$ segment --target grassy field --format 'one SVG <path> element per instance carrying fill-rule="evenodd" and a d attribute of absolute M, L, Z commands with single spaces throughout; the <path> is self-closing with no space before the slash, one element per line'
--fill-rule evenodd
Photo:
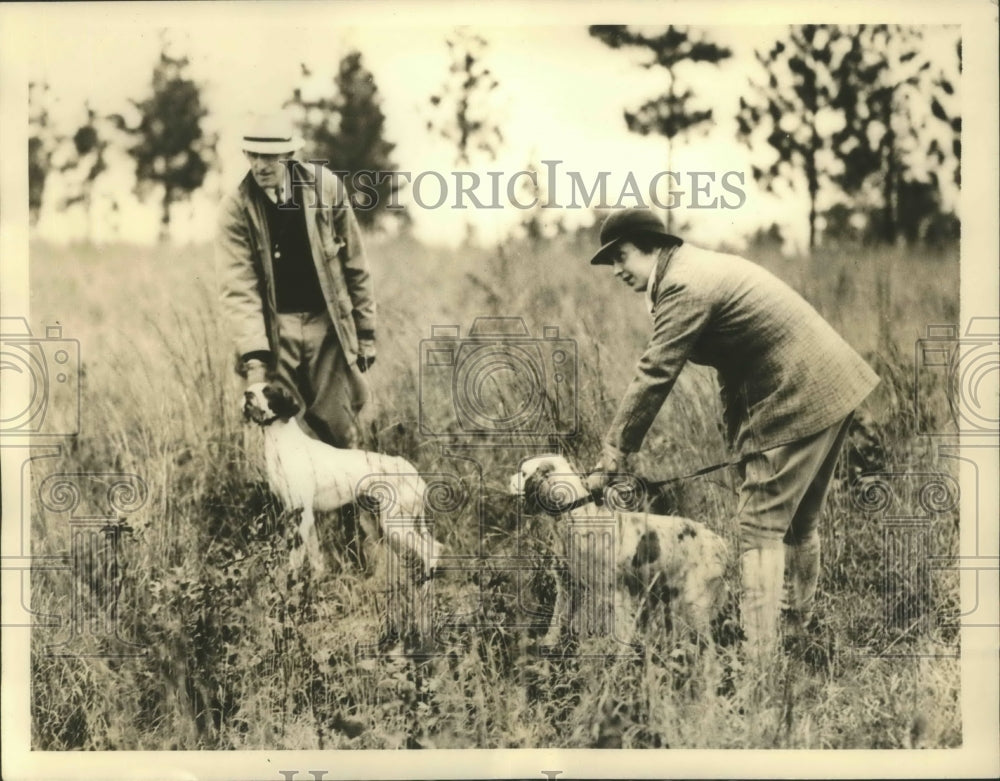
<path fill-rule="evenodd" d="M 542 563 L 554 533 L 520 511 L 501 489 L 519 458 L 560 445 L 582 467 L 596 461 L 601 436 L 646 339 L 648 326 L 641 300 L 585 264 L 594 237 L 584 236 L 494 250 L 434 250 L 403 240 L 370 243 L 380 305 L 379 358 L 372 376 L 374 399 L 365 419 L 366 447 L 406 456 L 425 474 L 460 475 L 474 500 L 437 515 L 435 535 L 457 556 L 480 562 L 473 572 L 446 572 L 434 584 L 436 638 L 430 655 L 363 653 L 378 638 L 386 597 L 383 576 L 364 572 L 345 555 L 347 535 L 330 516 L 321 531 L 331 570 L 321 581 L 288 576 L 287 533 L 263 482 L 259 431 L 242 425 L 229 343 L 218 321 L 210 247 L 32 247 L 32 324 L 36 333 L 55 321 L 82 346 L 83 429 L 58 457 L 36 461 L 34 484 L 55 473 L 134 473 L 144 480 L 149 499 L 131 515 L 117 574 L 119 636 L 146 648 L 141 657 L 55 656 L 48 645 L 67 638 L 67 628 L 35 628 L 32 639 L 32 736 L 35 749 L 208 749 L 622 747 L 878 748 L 961 745 L 956 583 L 936 574 L 930 588 L 900 570 L 888 595 L 883 580 L 898 566 L 884 557 L 882 518 L 864 510 L 851 483 L 863 472 L 951 473 L 952 467 L 917 436 L 921 428 L 950 426 L 941 384 L 930 373 L 914 378 L 914 344 L 929 324 L 958 322 L 958 254 L 921 255 L 869 250 L 821 253 L 809 260 L 753 256 L 801 291 L 870 362 L 884 381 L 865 407 L 871 422 L 851 434 L 822 525 L 824 551 L 818 611 L 823 623 L 821 664 L 780 657 L 764 671 L 745 666 L 735 634 L 735 596 L 720 624 L 715 655 L 705 654 L 651 621 L 639 655 L 611 659 L 580 652 L 549 659 L 532 646 L 551 603 L 551 583 L 543 571 L 514 576 L 501 559 L 515 550 Z M 419 346 L 435 325 L 461 325 L 463 336 L 477 316 L 521 315 L 534 336 L 550 325 L 577 347 L 579 432 L 567 440 L 458 451 L 419 433 Z M 648 436 L 637 470 L 655 480 L 725 459 L 715 379 L 710 372 L 688 368 Z M 734 475 L 725 471 L 679 485 L 660 503 L 702 521 L 736 545 Z M 31 606 L 43 614 L 68 616 L 70 600 L 97 601 L 97 571 L 34 573 Z M 66 516 L 36 506 L 31 522 L 33 554 L 66 554 L 72 545 Z M 958 511 L 945 505 L 923 532 L 934 556 L 956 555 Z M 900 478 L 895 500 L 917 513 L 924 483 Z M 113 647 L 93 632 L 76 639 L 74 649 L 100 654 Z M 107 480 L 93 484 L 82 501 L 100 501 Z M 914 410 L 914 382 L 931 402 Z M 735 594 L 739 581 L 735 562 L 727 578 Z M 909 623 L 914 604 L 926 622 Z"/>

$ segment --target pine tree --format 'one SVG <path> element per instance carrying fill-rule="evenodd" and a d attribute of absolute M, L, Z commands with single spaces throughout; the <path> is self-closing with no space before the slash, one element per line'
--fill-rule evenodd
<path fill-rule="evenodd" d="M 430 96 L 431 116 L 426 122 L 426 129 L 455 145 L 455 167 L 470 166 L 475 161 L 494 161 L 504 140 L 495 105 L 495 95 L 500 83 L 486 63 L 490 46 L 485 38 L 464 27 L 457 28 L 446 40 L 450 56 L 448 76 L 438 91 Z M 475 233 L 474 224 L 466 221 L 464 242 L 468 245 L 473 244 Z"/>
<path fill-rule="evenodd" d="M 781 180 L 795 188 L 804 180 L 809 203 L 809 249 L 813 250 L 817 242 L 818 202 L 821 191 L 830 188 L 839 169 L 833 152 L 834 140 L 829 129 L 834 124 L 840 103 L 851 99 L 840 93 L 845 89 L 837 73 L 847 35 L 843 28 L 830 25 L 791 26 L 788 35 L 765 53 L 755 53 L 768 78 L 762 83 L 749 82 L 753 93 L 749 101 L 741 96 L 737 116 L 738 136 L 747 146 L 753 148 L 761 134 L 778 157 L 766 167 L 752 167 L 753 178 L 768 191 L 772 191 Z"/>
<path fill-rule="evenodd" d="M 305 144 L 303 155 L 306 160 L 319 161 L 342 176 L 359 221 L 363 225 L 372 227 L 380 216 L 388 214 L 403 218 L 405 212 L 385 209 L 396 200 L 398 182 L 390 174 L 399 168 L 391 157 L 396 145 L 384 139 L 385 117 L 381 108 L 381 99 L 372 74 L 364 67 L 360 52 L 351 51 L 340 61 L 332 95 L 306 100 L 301 88 L 296 88 L 291 99 L 284 105 L 293 111 Z M 302 76 L 307 79 L 312 73 L 303 63 Z"/>
<path fill-rule="evenodd" d="M 453 143 L 456 149 L 455 165 L 468 167 L 475 156 L 493 161 L 504 139 L 493 105 L 493 95 L 500 85 L 491 69 L 484 64 L 488 53 L 488 40 L 464 28 L 459 28 L 445 41 L 451 56 L 448 77 L 439 91 L 429 97 L 433 115 L 426 123 L 427 130 Z"/>
<path fill-rule="evenodd" d="M 932 62 L 924 53 L 920 28 L 892 25 L 861 25 L 853 30 L 850 49 L 841 61 L 837 74 L 842 89 L 836 103 L 845 117 L 844 126 L 834 136 L 834 142 L 843 152 L 844 170 L 836 179 L 843 191 L 868 207 L 874 218 L 869 233 L 878 240 L 892 245 L 901 237 L 912 243 L 924 237 L 928 225 L 942 217 L 941 177 L 952 178 L 957 185 L 961 151 L 960 142 L 961 120 L 951 81 L 940 71 L 935 75 Z M 943 122 L 953 138 L 949 149 L 933 137 L 932 119 Z"/>
<path fill-rule="evenodd" d="M 49 87 L 46 82 L 32 82 L 28 85 L 29 112 L 28 121 L 29 127 L 28 150 L 28 182 L 29 218 L 32 225 L 37 223 L 42 205 L 46 183 L 52 167 L 53 152 L 59 141 L 49 125 L 48 100 Z"/>
<path fill-rule="evenodd" d="M 153 71 L 151 94 L 141 101 L 131 101 L 142 117 L 137 127 L 128 127 L 120 114 L 113 117 L 117 127 L 138 140 L 126 150 L 135 162 L 136 192 L 142 199 L 154 192 L 158 193 L 161 206 L 160 241 L 169 239 L 172 205 L 189 198 L 194 191 L 201 187 L 216 158 L 216 138 L 204 135 L 201 124 L 208 112 L 202 103 L 200 86 L 187 75 L 189 58 L 171 56 L 164 47 Z"/>
<path fill-rule="evenodd" d="M 59 173 L 80 172 L 73 183 L 76 187 L 62 199 L 61 206 L 66 209 L 78 204 L 82 207 L 86 218 L 87 241 L 93 241 L 93 195 L 96 182 L 108 168 L 106 155 L 110 143 L 107 131 L 106 118 L 99 116 L 89 103 L 85 103 L 86 120 L 74 133 L 70 140 L 69 156 L 58 168 Z M 117 202 L 112 201 L 112 210 L 117 210 Z"/>
<path fill-rule="evenodd" d="M 642 50 L 648 57 L 642 65 L 645 69 L 662 68 L 667 75 L 667 91 L 649 100 L 634 111 L 625 110 L 625 121 L 629 131 L 644 135 L 662 135 L 667 141 L 667 171 L 672 170 L 672 154 L 674 141 L 685 137 L 696 129 L 703 129 L 713 121 L 712 108 L 696 108 L 693 90 L 678 83 L 677 67 L 682 63 L 717 65 L 732 55 L 728 48 L 716 45 L 703 36 L 693 34 L 689 28 L 668 26 L 664 32 L 654 36 L 632 31 L 626 25 L 598 25 L 589 27 L 589 34 L 614 49 L 630 47 Z M 668 231 L 671 225 L 672 212 L 668 209 L 666 213 Z"/>

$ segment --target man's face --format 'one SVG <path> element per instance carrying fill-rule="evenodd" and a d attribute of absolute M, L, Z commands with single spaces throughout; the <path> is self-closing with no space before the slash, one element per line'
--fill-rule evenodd
<path fill-rule="evenodd" d="M 636 292 L 644 292 L 647 287 L 654 256 L 645 254 L 630 242 L 625 241 L 619 244 L 612 257 L 613 265 L 613 275 Z"/>
<path fill-rule="evenodd" d="M 285 167 L 291 155 L 263 154 L 248 151 L 244 153 L 248 161 L 252 175 L 259 186 L 263 188 L 278 187 L 283 183 L 285 175 Z"/>

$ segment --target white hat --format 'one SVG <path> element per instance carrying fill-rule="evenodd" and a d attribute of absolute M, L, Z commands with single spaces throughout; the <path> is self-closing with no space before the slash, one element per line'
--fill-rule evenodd
<path fill-rule="evenodd" d="M 285 154 L 294 152 L 303 146 L 303 141 L 296 133 L 291 123 L 285 116 L 278 114 L 258 118 L 242 137 L 242 147 L 243 151 L 265 154 Z"/>

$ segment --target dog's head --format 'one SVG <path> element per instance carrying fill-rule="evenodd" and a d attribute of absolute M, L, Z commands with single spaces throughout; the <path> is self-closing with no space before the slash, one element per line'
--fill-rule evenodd
<path fill-rule="evenodd" d="M 279 386 L 263 383 L 257 383 L 248 387 L 244 394 L 244 401 L 243 412 L 245 420 L 254 422 L 264 427 L 277 420 L 287 421 L 295 416 L 299 412 L 300 408 L 288 391 Z"/>
<path fill-rule="evenodd" d="M 551 514 L 556 514 L 573 502 L 589 494 L 585 484 L 577 472 L 563 456 L 550 454 L 529 458 L 522 462 L 518 471 L 512 475 L 508 485 L 508 493 L 524 497 L 527 507 Z"/>

